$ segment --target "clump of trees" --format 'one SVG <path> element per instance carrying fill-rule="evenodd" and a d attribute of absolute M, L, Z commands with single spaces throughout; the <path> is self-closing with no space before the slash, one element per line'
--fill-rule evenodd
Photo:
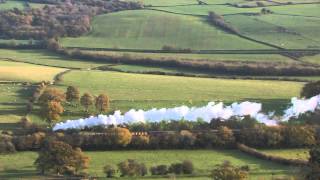
<path fill-rule="evenodd" d="M 36 167 L 37 167 L 41 174 L 49 173 L 47 174 L 74 175 L 83 175 L 84 170 L 88 168 L 89 164 L 89 158 L 82 152 L 80 148 L 74 148 L 68 144 L 61 141 L 57 141 L 53 140 L 54 141 L 49 141 L 44 144 L 39 153 L 39 155 L 35 162 Z"/>
<path fill-rule="evenodd" d="M 12 153 L 16 152 L 16 149 L 13 143 L 12 142 L 13 137 L 11 135 L 4 132 L 3 131 L 0 135 L 0 154 L 8 153 Z"/>
<path fill-rule="evenodd" d="M 55 4 L 53 5 L 45 5 L 44 7 L 35 9 L 31 8 L 26 8 L 22 10 L 17 9 L 2 11 L 0 13 L 0 31 L 3 38 L 9 39 L 13 38 L 18 39 L 30 39 L 43 40 L 47 39 L 67 36 L 72 37 L 76 37 L 88 32 L 90 29 L 90 25 L 92 17 L 101 14 L 124 10 L 135 9 L 139 9 L 143 8 L 143 4 L 136 2 L 129 2 L 116 0 L 108 1 L 101 0 L 89 1 L 88 0 L 82 1 L 66 1 L 36 0 L 39 3 L 44 3 Z M 34 2 L 35 0 L 29 0 Z"/>
<path fill-rule="evenodd" d="M 60 120 L 60 116 L 64 113 L 64 106 L 72 105 L 75 106 L 79 103 L 84 107 L 84 111 L 88 116 L 90 107 L 95 103 L 96 110 L 100 113 L 106 112 L 110 106 L 110 102 L 109 97 L 105 94 L 100 94 L 97 98 L 88 93 L 84 93 L 80 98 L 80 92 L 78 88 L 74 86 L 69 86 L 64 94 L 62 90 L 55 88 L 46 88 L 45 90 L 41 90 L 41 95 L 39 95 L 38 103 L 40 107 L 40 111 L 42 116 L 51 124 L 52 124 Z"/>

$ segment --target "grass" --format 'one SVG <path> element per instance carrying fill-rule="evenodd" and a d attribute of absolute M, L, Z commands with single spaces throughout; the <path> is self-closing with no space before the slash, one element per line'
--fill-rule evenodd
<path fill-rule="evenodd" d="M 243 39 L 237 36 L 226 33 L 210 25 L 201 18 L 197 17 L 179 15 L 149 10 L 134 10 L 132 11 L 125 11 L 101 15 L 94 18 L 92 22 L 92 31 L 86 35 L 76 38 L 63 38 L 61 41 L 63 46 L 70 47 L 75 47 L 108 48 L 150 49 L 160 49 L 165 45 L 174 46 L 178 48 L 190 48 L 195 50 L 204 49 L 263 49 L 270 48 L 263 45 Z"/>
<path fill-rule="evenodd" d="M 277 177 L 293 175 L 296 169 L 288 166 L 285 166 L 262 160 L 260 160 L 242 153 L 236 150 L 155 150 L 142 150 L 138 151 L 109 151 L 85 152 L 91 159 L 90 166 L 88 171 L 90 175 L 104 177 L 102 169 L 105 164 L 116 164 L 129 158 L 138 160 L 144 163 L 149 167 L 153 165 L 165 164 L 169 165 L 171 163 L 178 162 L 187 159 L 192 160 L 195 166 L 195 171 L 197 175 L 202 175 L 202 177 L 194 178 L 185 178 L 188 179 L 208 179 L 203 175 L 208 175 L 210 170 L 213 169 L 216 164 L 222 163 L 226 160 L 230 161 L 235 165 L 239 166 L 244 165 L 249 165 L 251 170 L 250 180 L 251 179 L 271 178 L 273 173 Z M 12 178 L 21 177 L 30 178 L 37 175 L 33 163 L 37 156 L 36 152 L 19 152 L 19 153 L 8 155 L 4 155 L 0 156 L 0 161 L 2 164 L 4 171 L 0 172 L 0 178 Z M 158 178 L 151 178 L 150 176 L 145 179 L 158 179 Z M 159 178 L 164 179 L 166 178 Z"/>
<path fill-rule="evenodd" d="M 127 56 L 137 58 L 150 58 L 167 59 L 188 60 L 199 60 L 220 61 L 232 61 L 253 62 L 288 62 L 286 63 L 294 62 L 289 58 L 281 55 L 273 54 L 192 54 L 186 53 L 188 54 L 178 53 L 146 53 L 130 52 L 108 51 L 92 51 L 84 50 L 84 52 L 89 53 L 100 54 L 114 56 Z"/>
<path fill-rule="evenodd" d="M 180 6 L 160 7 L 152 7 L 152 9 L 163 10 L 170 12 L 179 14 L 198 15 L 203 16 L 207 16 L 209 11 L 213 11 L 218 14 L 220 15 L 224 15 L 242 13 L 258 13 L 260 12 L 260 8 L 238 8 L 227 5 L 206 5 L 202 6 L 198 5 L 191 5 L 189 6 Z"/>
<path fill-rule="evenodd" d="M 48 66 L 60 67 L 65 68 L 75 68 L 88 69 L 97 67 L 106 63 L 101 62 L 87 61 L 71 58 L 65 57 L 58 54 L 54 53 L 44 50 L 16 50 L 4 49 L 0 49 L 0 59 L 12 59 L 16 61 L 22 62 L 31 63 Z"/>
<path fill-rule="evenodd" d="M 301 58 L 303 61 L 315 64 L 320 64 L 320 54 L 316 54 L 318 55 L 310 56 L 305 56 Z"/>
<path fill-rule="evenodd" d="M 304 48 L 318 48 L 320 44 L 317 39 L 317 37 L 313 39 L 310 38 L 310 35 L 317 36 L 317 30 L 320 26 L 319 25 L 319 20 L 314 18 L 310 19 L 284 16 L 276 15 L 255 16 L 238 15 L 234 16 L 229 16 L 225 17 L 226 21 L 239 30 L 241 34 L 252 38 L 261 41 L 265 42 L 285 48 L 295 48 L 299 49 Z M 303 23 L 297 23 L 298 20 L 305 22 Z"/>
<path fill-rule="evenodd" d="M 291 159 L 297 159 L 308 160 L 309 158 L 309 149 L 274 149 L 270 150 L 258 150 L 263 152 L 265 152 L 264 153 L 276 156 L 278 156 Z"/>
<path fill-rule="evenodd" d="M 57 74 L 62 72 L 66 70 L 67 69 L 59 68 L 42 66 L 29 64 L 26 63 L 14 62 L 0 60 L 0 81 L 27 82 L 33 82 L 50 81 L 54 81 L 54 78 Z"/>
<path fill-rule="evenodd" d="M 303 83 L 279 81 L 257 80 L 234 80 L 186 77 L 153 75 L 121 73 L 117 72 L 83 71 L 73 71 L 64 75 L 63 81 L 59 82 L 56 86 L 64 90 L 71 85 L 78 87 L 82 93 L 89 92 L 97 95 L 101 93 L 107 93 L 111 99 L 111 111 L 116 110 L 126 111 L 133 108 L 140 109 L 144 109 L 179 106 L 183 105 L 194 106 L 204 105 L 211 101 L 222 101 L 228 104 L 235 101 L 240 101 L 249 100 L 263 102 L 265 111 L 273 110 L 280 111 L 287 106 L 291 97 L 298 96 Z M 79 105 L 75 107 L 65 106 L 66 110 L 63 115 L 62 120 L 79 118 L 85 116 Z M 36 110 L 29 118 L 39 120 Z"/>
<path fill-rule="evenodd" d="M 20 120 L 21 116 L 25 115 L 26 105 L 27 101 L 32 94 L 33 88 L 34 87 L 26 85 L 10 84 L 0 84 L 0 95 L 1 93 L 0 100 L 0 131 L 6 129 L 8 130 L 17 128 L 15 123 Z"/>
<path fill-rule="evenodd" d="M 301 5 L 296 5 L 280 6 L 268 7 L 268 9 L 270 9 L 274 12 L 276 13 L 292 15 L 305 16 L 312 16 L 320 18 L 319 7 L 320 9 L 320 4 L 299 4 Z M 305 0 L 304 2 L 306 2 Z"/>

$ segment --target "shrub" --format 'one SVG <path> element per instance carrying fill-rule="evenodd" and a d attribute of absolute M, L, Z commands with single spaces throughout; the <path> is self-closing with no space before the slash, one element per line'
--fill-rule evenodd
<path fill-rule="evenodd" d="M 105 165 L 103 169 L 104 173 L 105 173 L 107 178 L 111 178 L 114 177 L 114 176 L 116 172 L 116 168 L 115 170 L 114 166 L 110 165 Z"/>
<path fill-rule="evenodd" d="M 256 126 L 258 127 L 248 129 L 250 128 L 243 129 L 240 131 L 239 140 L 240 142 L 245 144 L 249 146 L 258 147 L 265 147 L 266 145 L 265 134 L 265 130 L 263 127 L 259 126 Z"/>
<path fill-rule="evenodd" d="M 167 175 L 168 173 L 168 169 L 167 165 L 157 165 L 159 166 L 154 166 L 150 168 L 150 171 L 152 175 Z"/>
<path fill-rule="evenodd" d="M 183 164 L 181 163 L 174 163 L 170 165 L 169 170 L 170 173 L 179 174 L 183 174 Z"/>
<path fill-rule="evenodd" d="M 40 97 L 39 99 L 39 103 L 42 104 L 46 104 L 51 101 L 61 102 L 65 100 L 65 95 L 60 89 L 54 88 L 47 88 Z"/>
<path fill-rule="evenodd" d="M 118 168 L 121 174 L 121 177 L 126 176 L 132 177 L 133 176 L 143 176 L 147 174 L 147 169 L 145 165 L 145 164 L 137 162 L 136 160 L 128 159 L 128 160 L 121 162 L 118 164 Z"/>
<path fill-rule="evenodd" d="M 222 164 L 217 166 L 216 168 L 212 170 L 211 175 L 211 177 L 215 180 L 243 180 L 247 178 L 248 176 L 248 172 L 243 170 L 240 168 L 235 167 L 228 161 L 227 161 Z"/>
<path fill-rule="evenodd" d="M 309 168 L 303 172 L 305 172 L 305 179 L 309 180 L 318 179 L 320 178 L 320 146 L 319 144 L 311 148 L 309 152 L 310 156 L 309 161 Z"/>
<path fill-rule="evenodd" d="M 32 126 L 32 122 L 26 117 L 22 117 L 20 120 L 19 124 L 20 124 L 22 128 L 30 128 Z"/>
<path fill-rule="evenodd" d="M 211 148 L 216 145 L 217 141 L 218 138 L 216 134 L 209 132 L 206 132 L 198 134 L 196 139 L 196 143 L 198 147 Z"/>
<path fill-rule="evenodd" d="M 192 174 L 194 170 L 194 166 L 192 162 L 193 161 L 188 160 L 184 160 L 182 163 L 183 173 L 186 174 Z"/>
<path fill-rule="evenodd" d="M 100 94 L 96 99 L 95 106 L 97 110 L 98 110 L 100 114 L 107 111 L 110 105 L 109 101 L 109 97 L 105 94 Z"/>

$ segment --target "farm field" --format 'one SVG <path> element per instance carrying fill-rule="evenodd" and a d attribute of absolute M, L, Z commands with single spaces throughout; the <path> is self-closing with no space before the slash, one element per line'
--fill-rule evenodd
<path fill-rule="evenodd" d="M 226 103 L 230 103 L 236 101 L 246 101 L 244 100 L 259 101 L 265 103 L 264 108 L 268 110 L 280 110 L 285 108 L 291 97 L 298 95 L 303 84 L 298 82 L 275 81 L 261 80 L 231 80 L 221 79 L 199 78 L 184 77 L 155 75 L 135 74 L 112 72 L 88 71 L 73 71 L 64 75 L 63 81 L 59 82 L 56 87 L 64 89 L 71 85 L 78 87 L 82 93 L 89 92 L 97 95 L 100 93 L 107 93 L 111 99 L 111 110 L 117 110 L 126 111 L 132 108 L 145 109 L 165 107 L 169 107 L 185 105 L 192 106 L 204 105 L 211 101 L 222 101 Z M 66 115 L 63 119 L 71 118 L 75 117 Z M 233 93 L 236 89 L 237 93 Z"/>
<path fill-rule="evenodd" d="M 0 59 L 0 81 L 4 81 L 23 82 L 29 82 L 54 81 L 55 76 L 60 73 L 66 70 L 67 69 L 60 68 L 48 67 L 24 63 L 16 62 L 5 61 Z"/>
<path fill-rule="evenodd" d="M 270 49 L 270 47 L 246 40 L 234 35 L 226 33 L 210 25 L 202 19 L 198 17 L 178 15 L 168 13 L 149 10 L 140 10 L 138 11 L 125 11 L 98 16 L 93 19 L 92 26 L 93 30 L 86 35 L 76 38 L 65 38 L 61 39 L 62 45 L 66 47 L 78 47 L 101 48 L 111 48 L 146 49 L 156 49 L 160 50 L 165 45 L 173 46 L 179 48 L 190 48 L 195 50 L 204 49 Z M 108 24 L 113 24 L 113 26 L 108 26 Z"/>
<path fill-rule="evenodd" d="M 273 149 L 269 150 L 260 150 L 260 151 L 271 155 L 278 156 L 286 158 L 297 159 L 308 160 L 309 158 L 309 149 Z"/>
<path fill-rule="evenodd" d="M 21 116 L 25 115 L 26 105 L 26 103 L 28 99 L 31 95 L 33 90 L 32 86 L 16 84 L 0 84 L 0 95 L 1 93 L 0 100 L 0 131 L 4 129 L 13 129 L 17 127 L 15 127 L 15 123 L 20 120 Z"/>
<path fill-rule="evenodd" d="M 236 150 L 157 150 L 155 151 L 142 150 L 138 151 L 103 151 L 89 152 L 91 151 L 84 152 L 91 158 L 90 167 L 88 171 L 90 175 L 101 177 L 104 176 L 102 169 L 105 164 L 113 164 L 115 165 L 120 162 L 129 158 L 136 159 L 140 162 L 146 163 L 147 167 L 162 164 L 169 164 L 187 159 L 194 161 L 195 173 L 202 176 L 197 178 L 192 177 L 187 179 L 205 179 L 211 169 L 217 164 L 222 163 L 227 160 L 238 166 L 245 165 L 249 165 L 251 170 L 250 179 L 268 178 L 272 176 L 272 172 L 275 177 L 289 176 L 294 174 L 296 169 L 286 166 L 280 165 L 266 161 L 260 160 L 244 154 Z M 33 163 L 37 156 L 36 152 L 22 152 L 16 154 L 0 156 L 0 158 L 4 172 L 0 172 L 0 178 L 13 178 L 19 175 L 22 177 L 29 177 L 36 176 L 36 172 Z M 145 177 L 142 179 L 168 179 L 166 178 L 153 178 L 149 177 Z"/>
<path fill-rule="evenodd" d="M 37 64 L 47 66 L 66 68 L 71 68 L 88 69 L 97 67 L 105 63 L 101 63 L 92 61 L 87 61 L 70 58 L 65 57 L 45 50 L 16 50 L 4 49 L 0 49 L 0 59 L 7 59 L 16 61 L 21 62 Z"/>

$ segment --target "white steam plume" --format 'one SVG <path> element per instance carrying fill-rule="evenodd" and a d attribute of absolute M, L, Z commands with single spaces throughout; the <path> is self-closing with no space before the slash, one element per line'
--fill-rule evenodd
<path fill-rule="evenodd" d="M 140 122 L 142 123 L 151 122 L 158 122 L 164 120 L 181 120 L 196 121 L 199 119 L 209 122 L 213 119 L 218 119 L 228 120 L 232 117 L 238 117 L 249 116 L 255 119 L 259 122 L 271 126 L 277 125 L 279 121 L 287 121 L 293 117 L 297 117 L 303 113 L 315 111 L 319 106 L 320 100 L 320 94 L 309 99 L 304 99 L 292 98 L 290 107 L 284 111 L 284 115 L 277 120 L 273 119 L 273 113 L 265 114 L 261 112 L 262 107 L 262 103 L 250 102 L 246 101 L 241 103 L 234 103 L 229 106 L 224 106 L 221 102 L 216 104 L 213 102 L 209 102 L 208 105 L 201 107 L 191 107 L 183 106 L 171 108 L 152 109 L 145 111 L 132 109 L 122 115 L 120 111 L 115 111 L 113 115 L 104 115 L 92 116 L 88 118 L 75 120 L 68 120 L 65 122 L 57 123 L 53 128 L 54 131 L 58 130 L 75 129 L 82 129 L 86 127 L 90 127 L 102 125 L 105 126 L 109 125 L 128 124 Z"/>

